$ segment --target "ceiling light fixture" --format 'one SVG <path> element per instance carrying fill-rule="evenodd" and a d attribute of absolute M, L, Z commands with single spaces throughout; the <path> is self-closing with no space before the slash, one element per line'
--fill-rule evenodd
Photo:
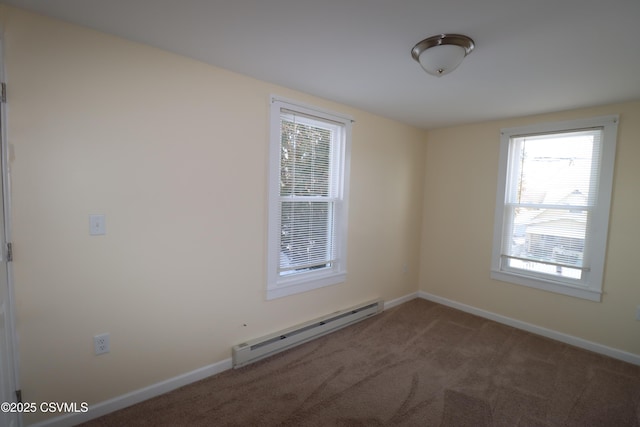
<path fill-rule="evenodd" d="M 470 38 L 464 35 L 456 34 L 440 34 L 423 40 L 414 46 L 411 52 L 412 57 L 418 62 L 427 73 L 439 77 L 449 73 L 457 68 L 465 57 L 472 52 L 475 46 L 474 41 Z"/>

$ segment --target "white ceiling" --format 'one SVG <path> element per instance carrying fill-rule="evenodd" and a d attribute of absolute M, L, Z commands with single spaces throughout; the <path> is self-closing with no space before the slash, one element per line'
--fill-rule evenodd
<path fill-rule="evenodd" d="M 250 76 L 346 104 L 423 128 L 430 128 L 631 100 L 640 99 L 640 0 L 232 0 L 9 0 L 3 2 L 174 52 Z M 474 39 L 476 48 L 453 73 L 439 78 L 427 75 L 410 56 L 410 50 L 420 40 L 440 33 L 462 33 Z"/>

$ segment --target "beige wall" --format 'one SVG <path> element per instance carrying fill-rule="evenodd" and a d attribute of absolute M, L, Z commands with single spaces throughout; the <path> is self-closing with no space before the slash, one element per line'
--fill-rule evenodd
<path fill-rule="evenodd" d="M 352 108 L 265 83 L 165 52 L 7 7 L 3 11 L 13 209 L 14 271 L 22 389 L 25 401 L 78 401 L 99 402 L 228 358 L 233 344 L 375 297 L 391 300 L 419 290 L 640 355 L 639 322 L 634 319 L 635 306 L 640 304 L 640 288 L 634 268 L 637 262 L 640 162 L 640 102 L 442 129 L 426 132 Z M 603 303 L 595 303 L 491 280 L 489 276 L 500 128 L 609 114 L 621 114 Z M 268 99 L 270 93 L 354 115 L 351 177 L 348 281 L 344 284 L 267 302 L 265 298 L 266 203 Z M 106 214 L 107 236 L 88 236 L 88 214 Z M 111 332 L 112 353 L 93 356 L 92 335 Z M 41 416 L 25 417 L 29 423 Z"/>
<path fill-rule="evenodd" d="M 256 80 L 145 46 L 7 7 L 3 11 L 13 209 L 14 271 L 23 400 L 32 402 L 63 401 L 99 402 L 230 357 L 232 345 L 379 296 L 387 301 L 417 291 L 426 132 L 361 111 Z M 353 132 L 348 250 L 349 271 L 347 283 L 269 302 L 265 301 L 266 193 L 268 130 L 268 98 L 271 93 L 352 115 L 356 121 Z M 107 234 L 96 238 L 88 235 L 88 215 L 105 213 Z M 92 336 L 106 331 L 111 334 L 111 353 L 94 357 Z M 25 418 L 29 423 L 42 418 L 38 415 Z"/>
<path fill-rule="evenodd" d="M 428 133 L 426 161 L 423 236 L 421 259 L 420 289 L 435 295 L 635 354 L 640 356 L 640 322 L 635 319 L 636 306 L 640 304 L 640 282 L 637 270 L 640 236 L 639 216 L 640 204 L 640 101 L 580 110 L 434 130 Z M 613 198 L 610 220 L 608 251 L 605 269 L 604 294 L 601 304 L 497 281 L 490 279 L 491 254 L 501 128 L 521 126 L 535 123 L 593 117 L 620 113 Z"/>

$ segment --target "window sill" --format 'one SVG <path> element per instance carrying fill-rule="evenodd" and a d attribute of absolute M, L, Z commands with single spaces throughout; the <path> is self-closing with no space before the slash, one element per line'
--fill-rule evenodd
<path fill-rule="evenodd" d="M 312 277 L 299 277 L 292 280 L 283 280 L 274 285 L 270 285 L 267 290 L 266 299 L 271 300 L 312 290 L 341 283 L 346 280 L 346 272 L 333 272 L 333 273 Z"/>
<path fill-rule="evenodd" d="M 556 293 L 575 297 L 597 302 L 601 302 L 602 292 L 582 287 L 546 280 L 500 271 L 492 270 L 491 274 L 491 278 L 500 281 L 530 287 Z"/>

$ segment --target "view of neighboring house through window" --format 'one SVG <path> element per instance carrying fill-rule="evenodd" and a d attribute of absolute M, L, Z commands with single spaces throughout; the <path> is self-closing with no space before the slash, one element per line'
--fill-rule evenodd
<path fill-rule="evenodd" d="M 268 275 L 267 298 L 274 298 L 338 283 L 344 280 L 346 273 L 346 217 L 348 181 L 348 155 L 351 119 L 311 107 L 302 106 L 273 98 L 271 112 L 270 172 L 268 258 Z"/>
<path fill-rule="evenodd" d="M 502 130 L 501 167 L 494 236 L 493 278 L 599 301 L 601 295 L 616 138 L 617 116 L 595 119 Z"/>

